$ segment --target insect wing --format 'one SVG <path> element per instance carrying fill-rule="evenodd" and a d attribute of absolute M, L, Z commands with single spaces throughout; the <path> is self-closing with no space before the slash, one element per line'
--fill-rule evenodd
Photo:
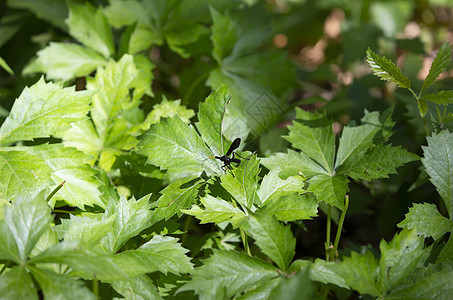
<path fill-rule="evenodd" d="M 225 155 L 228 156 L 230 156 L 233 151 L 238 148 L 241 142 L 241 139 L 240 138 L 236 138 L 232 143 L 230 147 Z"/>

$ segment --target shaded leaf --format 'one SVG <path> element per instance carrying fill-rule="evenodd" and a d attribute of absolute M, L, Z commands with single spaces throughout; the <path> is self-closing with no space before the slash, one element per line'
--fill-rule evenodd
<path fill-rule="evenodd" d="M 447 105 L 453 103 L 453 91 L 451 90 L 443 90 L 445 91 L 440 91 L 437 93 L 428 94 L 423 96 L 421 100 L 426 101 L 428 101 L 443 105 Z"/>
<path fill-rule="evenodd" d="M 3 273 L 0 277 L 0 293 L 4 299 L 26 299 L 35 300 L 39 299 L 37 291 L 34 286 L 33 280 L 29 273 L 22 267 L 16 266 L 7 272 Z"/>
<path fill-rule="evenodd" d="M 279 222 L 276 218 L 271 215 L 265 213 L 249 214 L 248 219 L 239 226 L 246 231 L 245 232 L 254 239 L 261 251 L 272 259 L 282 271 L 286 271 L 291 261 L 295 254 L 295 249 L 296 241 L 293 236 L 289 225 L 285 226 Z"/>
<path fill-rule="evenodd" d="M 451 52 L 450 46 L 448 42 L 445 42 L 441 47 L 438 52 L 431 66 L 428 74 L 425 80 L 421 89 L 421 93 L 423 93 L 426 88 L 428 88 L 445 69 L 450 61 L 452 53 Z"/>
<path fill-rule="evenodd" d="M 162 299 L 157 289 L 150 278 L 146 276 L 142 276 L 128 281 L 117 281 L 112 283 L 113 288 L 126 299 L 137 300 L 147 300 Z"/>

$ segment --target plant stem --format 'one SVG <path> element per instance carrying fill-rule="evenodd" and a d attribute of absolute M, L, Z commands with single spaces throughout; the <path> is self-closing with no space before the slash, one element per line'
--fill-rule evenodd
<path fill-rule="evenodd" d="M 8 261 L 9 262 L 5 262 L 1 270 L 0 269 L 0 274 L 1 276 L 9 265 L 11 263 Z"/>
<path fill-rule="evenodd" d="M 46 203 L 49 202 L 52 197 L 62 188 L 66 181 L 64 181 L 58 185 L 49 195 L 46 199 Z"/>
<path fill-rule="evenodd" d="M 93 292 L 96 297 L 96 299 L 99 299 L 99 283 L 96 277 L 96 276 L 95 274 L 92 282 L 92 288 Z"/>
<path fill-rule="evenodd" d="M 349 196 L 347 195 L 345 195 L 345 201 L 344 208 L 341 214 L 338 226 L 335 240 L 334 245 L 333 252 L 336 257 L 337 255 L 337 251 L 339 243 L 343 225 L 346 213 L 348 208 L 349 202 Z"/>
<path fill-rule="evenodd" d="M 326 254 L 326 261 L 329 261 L 330 259 L 330 253 L 329 249 L 331 241 L 330 242 L 331 228 L 331 206 L 332 205 L 328 204 L 327 224 L 326 235 L 326 242 L 325 246 Z"/>
<path fill-rule="evenodd" d="M 241 229 L 240 228 L 241 237 L 244 247 L 245 250 L 248 255 L 251 256 L 251 253 L 250 248 L 248 244 L 248 240 L 247 236 L 243 230 Z"/>

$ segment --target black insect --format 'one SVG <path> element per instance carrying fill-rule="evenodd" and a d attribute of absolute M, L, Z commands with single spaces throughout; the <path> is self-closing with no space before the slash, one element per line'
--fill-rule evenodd
<path fill-rule="evenodd" d="M 233 162 L 237 163 L 241 163 L 241 159 L 235 158 L 235 155 L 245 159 L 235 152 L 233 151 L 239 147 L 241 140 L 240 138 L 236 138 L 232 143 L 226 154 L 222 156 L 213 156 L 217 159 L 218 159 L 223 162 L 224 165 L 221 167 L 224 172 L 226 167 L 227 168 L 231 170 L 231 163 Z M 232 157 L 231 158 L 228 156 L 232 155 Z"/>

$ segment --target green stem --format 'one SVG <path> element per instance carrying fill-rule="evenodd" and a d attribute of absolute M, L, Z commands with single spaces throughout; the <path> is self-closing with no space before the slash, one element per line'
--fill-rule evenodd
<path fill-rule="evenodd" d="M 337 251 L 339 243 L 343 225 L 346 213 L 348 208 L 349 202 L 349 196 L 347 195 L 345 195 L 345 201 L 344 208 L 341 214 L 337 230 L 334 246 L 333 251 L 334 255 L 337 256 Z"/>
<path fill-rule="evenodd" d="M 250 248 L 248 244 L 248 240 L 247 236 L 243 230 L 241 228 L 240 230 L 241 236 L 244 247 L 245 250 L 248 255 L 251 256 L 251 253 Z"/>
<path fill-rule="evenodd" d="M 330 259 L 330 253 L 329 249 L 331 241 L 330 242 L 331 228 L 331 206 L 332 205 L 328 204 L 328 211 L 327 220 L 326 239 L 325 249 L 326 251 L 326 261 L 329 261 Z"/>
<path fill-rule="evenodd" d="M 192 94 L 196 87 L 200 84 L 202 80 L 206 79 L 209 76 L 210 72 L 211 71 L 209 71 L 200 75 L 191 85 L 185 95 L 184 100 L 182 100 L 184 104 L 187 104 L 189 101 Z"/>
<path fill-rule="evenodd" d="M 183 229 L 185 233 L 184 234 L 181 240 L 181 244 L 184 245 L 187 237 L 191 222 L 192 222 L 192 216 L 188 215 L 184 223 L 184 227 Z"/>
<path fill-rule="evenodd" d="M 96 277 L 96 276 L 95 274 L 92 282 L 92 289 L 94 294 L 96 298 L 96 299 L 100 299 L 99 296 L 99 283 Z"/>
<path fill-rule="evenodd" d="M 49 202 L 52 197 L 62 188 L 66 181 L 64 181 L 58 185 L 49 195 L 46 199 L 46 203 Z"/>

